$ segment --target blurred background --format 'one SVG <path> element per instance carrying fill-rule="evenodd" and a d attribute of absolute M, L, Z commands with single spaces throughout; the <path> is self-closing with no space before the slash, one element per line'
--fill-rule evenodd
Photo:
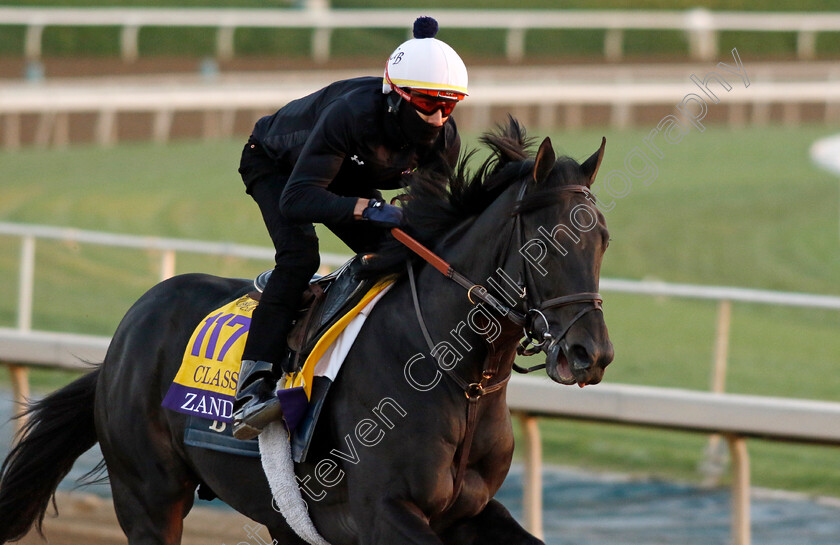
<path fill-rule="evenodd" d="M 454 112 L 467 147 L 478 147 L 477 137 L 513 114 L 537 137 L 550 136 L 558 152 L 582 160 L 596 150 L 603 135 L 608 143 L 597 186 L 613 240 L 601 270 L 606 318 L 617 353 L 605 382 L 840 403 L 840 71 L 840 2 L 824 0 L 692 1 L 627 0 L 553 1 L 449 0 L 403 4 L 383 1 L 131 0 L 4 1 L 0 1 L 0 334 L 0 346 L 34 332 L 60 332 L 108 338 L 129 306 L 161 278 L 190 271 L 249 278 L 272 266 L 270 244 L 261 219 L 237 172 L 240 151 L 255 121 L 294 99 L 341 78 L 380 74 L 390 52 L 409 36 L 414 18 L 429 14 L 440 22 L 439 38 L 454 47 L 469 66 L 471 95 Z M 544 459 L 556 470 L 543 480 L 557 487 L 544 506 L 549 543 L 693 543 L 728 543 L 730 475 L 725 443 L 700 434 L 543 417 L 539 421 Z M 797 509 L 784 516 L 778 503 L 754 504 L 754 543 L 840 543 L 840 530 L 823 522 L 840 518 L 840 453 L 835 446 L 748 441 L 754 502 L 795 494 Z M 79 376 L 73 371 L 13 366 L 0 374 L 0 396 L 9 415 L 15 388 L 41 395 Z M 588 520 L 573 531 L 552 518 L 583 500 L 622 511 L 617 498 L 650 489 L 651 512 Z M 720 508 L 685 535 L 684 514 L 660 520 L 650 515 L 668 505 L 697 511 L 707 500 Z M 341 264 L 349 250 L 319 226 L 325 265 Z M 581 499 L 559 493 L 602 482 L 611 487 Z M 680 108 L 691 93 L 706 101 L 705 116 L 694 104 Z M 0 426 L 0 445 L 9 445 L 15 425 Z M 519 492 L 505 488 L 516 511 Z M 27 360 L 0 354 L 9 365 Z M 804 512 L 824 517 L 809 522 Z"/>

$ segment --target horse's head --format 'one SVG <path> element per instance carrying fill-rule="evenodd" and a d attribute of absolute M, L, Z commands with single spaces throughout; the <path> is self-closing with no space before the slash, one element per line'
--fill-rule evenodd
<path fill-rule="evenodd" d="M 497 310 L 508 317 L 506 339 L 514 339 L 518 332 L 516 324 L 523 324 L 528 342 L 521 353 L 545 352 L 547 372 L 552 379 L 563 384 L 595 384 L 601 380 L 605 367 L 613 360 L 613 349 L 600 307 L 601 301 L 597 292 L 601 262 L 609 240 L 604 218 L 596 207 L 590 188 L 603 156 L 604 145 L 582 164 L 565 156 L 557 159 L 549 138 L 545 138 L 534 160 L 527 152 L 529 142 L 521 125 L 513 117 L 499 133 L 485 134 L 480 140 L 494 152 L 474 173 L 467 170 L 471 154 L 464 155 L 457 169 L 446 179 L 434 168 L 413 173 L 404 210 L 410 233 L 423 244 L 432 247 L 458 271 L 467 272 L 472 281 L 487 282 L 487 288 L 474 284 L 471 289 L 481 288 L 494 298 Z M 405 259 L 419 259 L 395 239 L 388 240 L 362 274 L 373 278 L 405 271 Z"/>
<path fill-rule="evenodd" d="M 546 369 L 549 376 L 558 383 L 582 385 L 600 383 L 606 366 L 613 360 L 614 352 L 601 309 L 601 298 L 598 291 L 601 262 L 609 242 L 609 235 L 604 218 L 595 205 L 595 199 L 590 190 L 603 156 L 605 145 L 604 138 L 599 150 L 581 164 L 567 157 L 557 159 L 549 137 L 540 146 L 532 168 L 519 188 L 513 210 L 518 251 L 518 257 L 509 252 L 508 263 L 514 260 L 521 262 L 520 271 L 511 271 L 523 286 L 527 311 L 525 326 L 526 335 L 534 345 L 523 352 L 532 354 L 540 350 L 546 354 Z"/>

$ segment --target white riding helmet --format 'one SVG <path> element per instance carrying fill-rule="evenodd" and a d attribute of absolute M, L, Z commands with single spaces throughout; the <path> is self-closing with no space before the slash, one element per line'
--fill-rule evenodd
<path fill-rule="evenodd" d="M 434 38 L 438 29 L 438 23 L 431 17 L 421 17 L 415 21 L 413 29 L 414 38 L 402 43 L 388 59 L 383 80 L 382 92 L 388 94 L 396 87 L 441 92 L 440 96 L 459 100 L 467 95 L 468 77 L 464 63 L 457 53 L 447 44 Z"/>

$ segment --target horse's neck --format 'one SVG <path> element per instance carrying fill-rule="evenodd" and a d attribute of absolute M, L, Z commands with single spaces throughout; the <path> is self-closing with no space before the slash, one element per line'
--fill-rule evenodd
<path fill-rule="evenodd" d="M 473 379 L 489 366 L 498 369 L 498 373 L 508 373 L 512 365 L 513 352 L 520 337 L 521 329 L 508 319 L 493 311 L 483 303 L 475 304 L 468 299 L 468 291 L 430 267 L 425 267 L 420 277 L 421 292 L 429 295 L 422 298 L 421 304 L 432 343 L 442 351 L 453 350 L 452 356 L 459 360 L 457 371 L 461 377 Z M 496 262 L 502 248 L 506 246 L 512 225 L 504 224 L 500 229 L 497 221 L 495 232 L 487 233 L 494 216 L 479 218 L 442 256 L 459 272 L 479 286 L 487 287 L 489 282 L 498 282 L 497 269 L 505 264 Z M 496 208 L 495 217 L 499 217 L 499 211 L 504 209 L 503 204 Z"/>

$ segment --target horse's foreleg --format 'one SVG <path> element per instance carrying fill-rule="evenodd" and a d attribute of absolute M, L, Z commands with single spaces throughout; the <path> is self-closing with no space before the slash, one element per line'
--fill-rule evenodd
<path fill-rule="evenodd" d="M 440 539 L 431 529 L 427 518 L 417 506 L 405 500 L 389 499 L 383 499 L 379 504 L 374 504 L 372 512 L 366 514 L 363 520 L 368 523 L 360 533 L 359 544 L 364 545 L 391 545 L 396 543 L 408 545 L 443 545 Z"/>
<path fill-rule="evenodd" d="M 503 505 L 495 500 L 491 500 L 485 508 L 477 515 L 459 522 L 447 530 L 442 536 L 442 541 L 447 545 L 544 545 L 544 542 L 529 533 L 514 519 Z"/>

